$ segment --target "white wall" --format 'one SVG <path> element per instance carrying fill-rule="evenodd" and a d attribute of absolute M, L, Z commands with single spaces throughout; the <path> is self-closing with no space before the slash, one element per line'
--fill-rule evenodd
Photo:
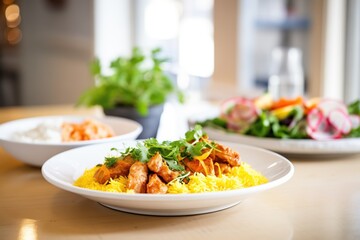
<path fill-rule="evenodd" d="M 93 84 L 93 79 L 90 74 L 89 69 L 89 64 L 94 55 L 93 53 L 94 45 L 94 36 L 93 23 L 94 19 L 93 2 L 88 0 L 64 1 L 65 5 L 59 9 L 53 9 L 48 3 L 52 1 L 36 0 L 29 1 L 25 0 L 19 1 L 22 18 L 21 28 L 23 32 L 23 37 L 20 48 L 21 99 L 22 104 L 27 105 L 58 104 L 74 104 L 77 100 L 80 94 L 87 88 Z"/>
<path fill-rule="evenodd" d="M 346 102 L 352 102 L 359 99 L 360 93 L 360 38 L 360 1 L 356 0 L 348 0 L 347 11 L 348 9 L 347 16 L 348 23 L 347 27 L 346 42 L 345 44 L 346 48 L 345 73 L 345 81 L 344 98 Z"/>
<path fill-rule="evenodd" d="M 95 54 L 100 60 L 104 70 L 108 70 L 108 67 L 111 61 L 120 56 L 125 56 L 130 55 L 134 40 L 133 13 L 133 3 L 129 0 L 95 0 L 95 4 L 94 8 L 95 14 L 94 18 L 95 26 Z"/>
<path fill-rule="evenodd" d="M 325 49 L 323 58 L 324 60 L 324 75 L 323 83 L 322 96 L 331 98 L 342 99 L 344 98 L 344 72 L 345 42 L 345 34 L 346 12 L 346 1 L 338 0 L 327 0 L 326 10 L 325 33 L 325 41 L 324 45 Z"/>

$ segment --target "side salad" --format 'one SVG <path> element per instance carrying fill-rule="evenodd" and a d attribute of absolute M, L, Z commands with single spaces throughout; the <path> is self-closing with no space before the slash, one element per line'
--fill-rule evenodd
<path fill-rule="evenodd" d="M 295 98 L 290 99 L 282 98 L 278 100 L 273 100 L 270 94 L 265 94 L 253 99 L 241 97 L 235 97 L 225 100 L 220 107 L 220 116 L 197 123 L 205 127 L 216 128 L 231 132 L 259 137 L 264 137 L 290 139 L 302 139 L 327 140 L 345 138 L 355 138 L 360 137 L 360 100 L 355 101 L 347 105 L 341 101 L 333 99 L 320 98 L 306 99 L 300 96 Z"/>

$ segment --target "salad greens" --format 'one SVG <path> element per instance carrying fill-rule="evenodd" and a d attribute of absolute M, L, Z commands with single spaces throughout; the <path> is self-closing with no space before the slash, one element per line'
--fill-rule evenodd
<path fill-rule="evenodd" d="M 351 130 L 347 137 L 354 138 L 359 138 L 360 136 L 360 126 Z"/>
<path fill-rule="evenodd" d="M 354 101 L 353 103 L 349 104 L 348 109 L 349 114 L 353 114 L 360 115 L 360 100 L 356 100 L 358 101 Z"/>
<path fill-rule="evenodd" d="M 303 112 L 301 108 L 294 108 L 294 109 L 290 116 L 286 119 L 281 121 L 273 115 L 268 112 L 264 111 L 261 112 L 255 122 L 249 125 L 249 127 L 242 134 L 260 137 L 290 138 L 300 139 L 307 137 L 306 128 L 306 122 L 303 118 Z M 226 124 L 226 120 L 219 118 L 213 118 L 197 123 L 204 127 L 218 128 L 229 131 Z M 291 120 L 294 121 L 291 126 L 283 124 Z"/>
<path fill-rule="evenodd" d="M 307 114 L 305 111 L 305 107 L 301 105 L 294 105 L 289 107 L 284 106 L 281 111 L 286 113 L 286 118 L 278 117 L 279 115 L 274 114 L 274 111 L 267 109 L 256 108 L 256 118 L 254 121 L 244 120 L 247 124 L 243 124 L 239 118 L 234 120 L 234 116 L 236 117 L 240 115 L 240 113 L 230 113 L 236 108 L 232 107 L 223 110 L 223 114 L 217 117 L 196 123 L 202 125 L 200 126 L 221 129 L 230 132 L 236 132 L 241 134 L 259 137 L 264 137 L 288 139 L 303 139 L 310 138 L 308 128 Z M 354 117 L 360 124 L 360 99 L 346 106 L 348 113 L 346 113 L 345 117 Z M 343 135 L 343 137 L 360 137 L 360 126 L 354 126 L 349 132 Z M 239 100 L 231 100 L 238 104 L 243 104 L 245 100 L 241 99 Z M 236 126 L 241 126 L 241 128 L 236 129 Z M 350 122 L 350 119 L 345 120 Z M 329 102 L 328 105 L 333 103 Z M 239 125 L 236 124 L 240 121 Z M 320 124 L 318 127 L 321 128 Z"/>
<path fill-rule="evenodd" d="M 360 100 L 357 100 L 350 104 L 349 103 L 348 110 L 349 114 L 360 115 Z M 348 137 L 360 137 L 360 126 L 356 127 L 358 128 L 353 128 L 348 135 Z"/>

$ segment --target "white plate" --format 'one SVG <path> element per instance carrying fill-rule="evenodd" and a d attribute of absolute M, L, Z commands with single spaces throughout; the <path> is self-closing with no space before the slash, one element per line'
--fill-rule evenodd
<path fill-rule="evenodd" d="M 222 141 L 227 141 L 246 144 L 255 146 L 263 148 L 280 153 L 284 154 L 304 156 L 322 156 L 327 157 L 333 155 L 340 155 L 360 153 L 360 138 L 355 138 L 341 139 L 325 141 L 319 141 L 308 139 L 285 139 L 265 138 L 243 135 L 235 133 L 226 132 L 222 130 L 206 127 L 205 126 L 204 130 L 208 135 L 210 139 Z"/>
<path fill-rule="evenodd" d="M 0 145 L 3 147 L 18 160 L 30 165 L 37 166 L 41 166 L 48 159 L 58 153 L 74 148 L 92 144 L 111 142 L 123 140 L 132 140 L 138 137 L 142 130 L 142 126 L 135 121 L 123 118 L 106 116 L 102 117 L 86 116 L 63 115 L 61 116 L 50 116 L 27 118 L 7 122 L 0 125 Z M 37 142 L 26 142 L 13 139 L 14 132 L 20 132 L 29 130 L 34 128 L 40 124 L 46 122 L 56 122 L 60 121 L 79 122 L 89 118 L 94 119 L 111 127 L 115 133 L 114 137 L 95 140 L 91 140 L 74 142 L 59 143 Z"/>
<path fill-rule="evenodd" d="M 95 145 L 70 150 L 59 154 L 46 161 L 42 168 L 42 174 L 47 181 L 56 186 L 67 191 L 75 193 L 87 198 L 91 199 L 111 208 L 127 212 L 149 215 L 160 215 L 164 216 L 189 215 L 212 212 L 228 208 L 237 204 L 247 197 L 256 193 L 271 189 L 284 183 L 290 179 L 294 172 L 294 167 L 287 159 L 282 156 L 264 149 L 239 144 L 229 143 L 224 143 L 224 145 L 229 146 L 240 153 L 243 161 L 248 163 L 255 169 L 259 171 L 267 177 L 269 182 L 265 184 L 257 186 L 236 190 L 219 192 L 192 194 L 130 194 L 106 192 L 86 189 L 74 186 L 73 183 L 85 170 L 103 162 L 104 157 L 112 147 L 120 148 L 126 146 L 133 146 L 137 142 L 133 141 L 131 142 L 124 142 Z"/>

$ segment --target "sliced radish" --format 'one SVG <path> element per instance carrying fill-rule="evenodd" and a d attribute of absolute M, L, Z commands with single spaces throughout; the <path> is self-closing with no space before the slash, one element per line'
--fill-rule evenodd
<path fill-rule="evenodd" d="M 257 117 L 257 113 L 256 109 L 253 104 L 247 104 L 249 103 L 242 104 L 244 103 L 237 103 L 239 104 L 235 104 L 235 105 L 229 114 L 231 118 L 235 119 L 236 120 L 242 120 L 246 121 L 251 122 Z"/>
<path fill-rule="evenodd" d="M 241 122 L 236 122 L 228 121 L 227 124 L 227 128 L 233 131 L 237 132 L 242 133 L 246 130 L 247 130 L 250 124 L 251 123 L 243 122 L 245 121 Z"/>
<path fill-rule="evenodd" d="M 323 99 L 318 103 L 317 108 L 312 109 L 307 116 L 307 132 L 310 137 L 317 140 L 325 140 L 336 139 L 341 138 L 343 134 L 347 134 L 351 131 L 352 123 L 349 117 L 346 105 L 341 101 L 329 99 Z"/>
<path fill-rule="evenodd" d="M 241 97 L 233 97 L 231 98 L 230 98 L 226 100 L 220 105 L 220 109 L 222 113 L 226 114 L 236 103 L 243 101 L 243 98 Z"/>
<path fill-rule="evenodd" d="M 329 122 L 325 119 L 323 120 L 319 126 L 319 128 L 315 130 L 313 130 L 309 127 L 306 128 L 307 133 L 312 139 L 317 140 L 330 140 L 337 139 L 342 137 L 341 131 L 338 130 L 332 126 L 327 123 Z"/>
<path fill-rule="evenodd" d="M 341 101 L 339 100 L 327 99 L 323 99 L 318 103 L 317 108 L 318 108 L 323 112 L 324 116 L 328 116 L 328 115 L 332 110 L 339 109 L 346 113 L 348 113 L 346 105 Z"/>
<path fill-rule="evenodd" d="M 322 141 L 327 140 L 331 140 L 341 138 L 341 136 L 342 136 L 340 131 L 336 131 L 332 133 L 328 131 L 314 131 L 309 128 L 307 128 L 307 132 L 310 137 L 315 140 L 320 140 Z"/>
<path fill-rule="evenodd" d="M 351 125 L 351 127 L 352 129 L 357 128 L 360 126 L 360 116 L 358 115 L 351 114 L 353 115 L 349 115 L 349 118 L 351 122 L 352 127 Z"/>
<path fill-rule="evenodd" d="M 347 134 L 351 131 L 352 125 L 348 114 L 346 113 L 341 109 L 336 109 L 331 111 L 330 111 L 328 115 L 328 120 L 329 122 L 332 126 L 343 134 Z"/>
<path fill-rule="evenodd" d="M 243 121 L 252 123 L 257 118 L 259 109 L 257 109 L 252 100 L 243 98 L 233 98 L 228 100 L 222 104 L 222 115 L 228 120 L 232 122 L 241 122 Z"/>
<path fill-rule="evenodd" d="M 324 116 L 322 112 L 318 108 L 314 108 L 308 113 L 307 118 L 307 123 L 311 130 L 314 131 L 319 127 L 320 123 L 324 120 Z"/>
<path fill-rule="evenodd" d="M 309 124 L 306 129 L 307 133 L 312 139 L 319 140 L 329 140 L 341 138 L 342 134 L 342 132 L 331 124 L 328 118 L 324 117 L 321 112 L 320 110 L 318 114 L 319 118 L 318 119 L 312 126 L 311 128 Z M 315 111 L 314 112 L 313 114 L 315 115 L 316 111 L 314 108 L 311 112 Z M 312 120 L 308 120 L 308 122 L 311 121 Z"/>

